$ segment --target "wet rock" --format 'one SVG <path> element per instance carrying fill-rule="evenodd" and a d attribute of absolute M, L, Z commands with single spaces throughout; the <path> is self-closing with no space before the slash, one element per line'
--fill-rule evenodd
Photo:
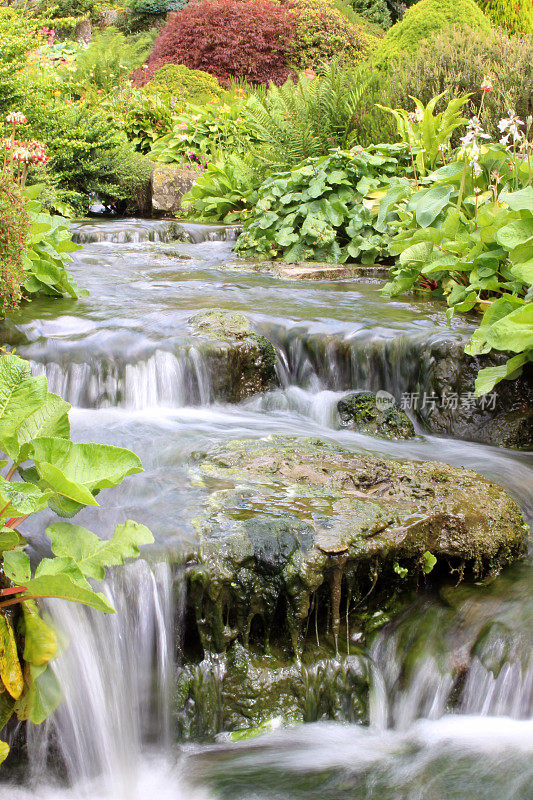
<path fill-rule="evenodd" d="M 338 402 L 337 407 L 341 424 L 354 430 L 391 439 L 401 439 L 412 438 L 415 434 L 413 424 L 405 412 L 399 409 L 392 395 L 385 392 L 374 393 L 368 392 L 355 392 L 343 398 Z"/>
<path fill-rule="evenodd" d="M 204 364 L 206 374 L 209 378 L 213 398 L 232 402 L 238 402 L 245 398 L 272 388 L 276 383 L 276 353 L 272 344 L 263 336 L 254 332 L 247 318 L 241 314 L 217 309 L 196 313 L 189 321 L 196 347 Z"/>
<path fill-rule="evenodd" d="M 318 262 L 299 262 L 289 263 L 281 261 L 254 259 L 237 259 L 224 264 L 225 269 L 242 272 L 255 272 L 273 275 L 288 280 L 324 280 L 331 281 L 345 279 L 361 279 L 373 281 L 385 281 L 389 275 L 389 269 L 378 265 L 367 265 L 354 263 L 338 264 Z"/>
<path fill-rule="evenodd" d="M 171 165 L 158 164 L 154 168 L 152 175 L 152 208 L 154 212 L 162 212 L 171 214 L 181 209 L 181 199 L 191 188 L 200 174 L 197 169 L 186 167 L 178 167 Z"/>
<path fill-rule="evenodd" d="M 201 540 L 196 560 L 188 566 L 189 597 L 203 653 L 225 652 L 236 640 L 247 648 L 259 624 L 264 653 L 281 640 L 297 657 L 302 653 L 310 624 L 327 626 L 337 650 L 341 641 L 348 641 L 369 596 L 383 594 L 388 600 L 424 578 L 431 553 L 436 559 L 434 578 L 447 576 L 452 569 L 477 576 L 497 571 L 523 554 L 527 532 L 519 507 L 502 488 L 471 471 L 439 463 L 396 462 L 352 452 L 322 441 L 270 436 L 261 440 L 233 441 L 209 453 L 196 467 L 193 481 L 207 490 L 202 512 L 194 521 Z M 352 606 L 360 609 L 355 620 L 349 615 Z"/>
<path fill-rule="evenodd" d="M 314 663 L 304 664 L 272 657 L 258 657 L 236 642 L 225 656 L 212 656 L 197 664 L 189 664 L 181 672 L 178 685 L 179 701 L 178 723 L 181 737 L 189 739 L 211 738 L 222 731 L 247 731 L 258 728 L 276 717 L 280 723 L 311 722 L 327 719 L 356 723 L 367 722 L 367 699 L 368 691 L 367 666 L 363 658 L 354 655 L 342 660 L 334 658 L 320 658 Z"/>

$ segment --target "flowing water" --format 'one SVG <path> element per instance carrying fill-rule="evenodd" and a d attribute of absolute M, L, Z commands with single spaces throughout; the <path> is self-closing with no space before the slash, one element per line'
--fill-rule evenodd
<path fill-rule="evenodd" d="M 88 508 L 78 516 L 79 523 L 105 534 L 128 516 L 150 526 L 157 541 L 145 558 L 112 573 L 105 588 L 119 613 L 112 619 L 54 601 L 49 609 L 69 644 L 53 668 L 66 699 L 49 722 L 29 732 L 29 771 L 22 781 L 0 784 L 0 798 L 8 800 L 140 800 L 155 793 L 162 800 L 301 800 L 512 800 L 533 800 L 533 565 L 518 565 L 488 587 L 473 587 L 417 603 L 378 635 L 372 647 L 371 725 L 367 727 L 320 722 L 276 731 L 240 744 L 177 745 L 174 739 L 176 700 L 174 691 L 185 596 L 175 555 L 194 545 L 198 490 L 188 484 L 187 465 L 191 454 L 228 439 L 279 434 L 316 436 L 383 456 L 441 460 L 472 468 L 501 483 L 520 502 L 530 521 L 533 515 L 533 473 L 530 455 L 426 434 L 420 427 L 413 441 L 387 442 L 339 428 L 335 403 L 350 388 L 384 389 L 398 396 L 414 389 L 430 344 L 450 335 L 441 306 L 411 299 L 384 300 L 377 284 L 346 281 L 291 283 L 261 273 L 225 271 L 235 231 L 212 226 L 121 220 L 77 225 L 76 238 L 84 245 L 71 268 L 87 298 L 35 301 L 11 321 L 3 337 L 48 377 L 49 385 L 72 403 L 73 438 L 125 445 L 140 454 L 146 471 L 107 493 L 98 512 Z M 209 374 L 189 334 L 187 321 L 195 311 L 215 307 L 242 312 L 277 345 L 280 389 L 233 406 L 215 402 Z M 26 531 L 35 549 L 45 552 L 43 514 L 38 529 Z M 469 324 L 454 322 L 451 335 L 462 341 L 469 334 Z M 452 676 L 464 660 L 460 686 Z M 464 654 L 474 646 L 475 657 L 470 664 Z"/>

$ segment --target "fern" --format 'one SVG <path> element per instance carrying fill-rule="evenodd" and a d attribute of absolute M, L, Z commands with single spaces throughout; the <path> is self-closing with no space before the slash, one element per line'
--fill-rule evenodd
<path fill-rule="evenodd" d="M 264 97 L 253 96 L 248 100 L 247 113 L 250 125 L 260 143 L 256 153 L 261 159 L 278 168 L 293 166 L 310 157 L 321 156 L 338 147 L 345 149 L 354 145 L 359 125 L 358 114 L 364 94 L 364 86 L 355 70 L 343 66 L 336 60 L 321 69 L 319 75 L 313 78 L 302 73 L 296 83 L 290 80 L 279 87 L 272 84 Z"/>

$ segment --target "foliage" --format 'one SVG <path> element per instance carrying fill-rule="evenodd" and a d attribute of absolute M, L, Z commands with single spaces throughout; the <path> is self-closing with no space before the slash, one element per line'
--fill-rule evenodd
<path fill-rule="evenodd" d="M 180 163 L 192 159 L 198 159 L 204 165 L 209 159 L 218 157 L 225 152 L 243 152 L 249 147 L 252 137 L 246 118 L 242 115 L 242 110 L 239 105 L 230 106 L 226 104 L 210 104 L 206 106 L 188 106 L 186 111 L 177 115 L 172 132 L 158 139 L 151 150 L 150 157 L 159 163 Z"/>
<path fill-rule="evenodd" d="M 370 21 L 379 25 L 382 29 L 387 30 L 391 27 L 393 22 L 390 10 L 387 4 L 386 0 L 353 0 L 353 7 L 356 12 Z"/>
<path fill-rule="evenodd" d="M 323 67 L 318 75 L 310 78 L 301 73 L 297 82 L 289 80 L 282 87 L 271 86 L 264 97 L 250 97 L 245 110 L 250 126 L 261 143 L 257 152 L 266 163 L 281 168 L 291 167 L 310 157 L 325 155 L 329 151 L 338 147 L 346 149 L 356 142 L 360 115 L 360 106 L 364 96 L 365 86 L 354 69 L 345 68 L 335 59 L 332 63 Z"/>
<path fill-rule="evenodd" d="M 206 170 L 197 180 L 191 189 L 182 199 L 182 209 L 189 212 L 194 211 L 195 217 L 230 223 L 240 219 L 256 201 L 254 169 L 246 161 L 235 154 L 230 154 L 222 161 L 208 164 Z"/>
<path fill-rule="evenodd" d="M 477 0 L 479 5 L 495 25 L 515 33 L 533 33 L 533 4 L 528 0 Z"/>
<path fill-rule="evenodd" d="M 89 46 L 78 54 L 73 79 L 79 93 L 86 96 L 88 92 L 101 91 L 116 91 L 131 72 L 135 68 L 141 63 L 147 54 L 146 41 L 141 37 L 134 41 L 125 37 L 123 33 L 112 27 L 108 27 L 104 31 L 97 33 Z"/>
<path fill-rule="evenodd" d="M 215 76 L 200 70 L 192 70 L 181 64 L 167 64 L 155 72 L 150 81 L 146 84 L 144 91 L 150 93 L 167 93 L 181 102 L 192 102 L 199 105 L 209 102 L 214 98 L 221 98 L 223 91 Z"/>
<path fill-rule="evenodd" d="M 41 616 L 37 602 L 40 598 L 53 597 L 84 604 L 106 613 L 115 611 L 105 595 L 94 590 L 88 579 L 103 580 L 106 566 L 121 564 L 128 558 L 138 556 L 140 545 L 154 542 L 149 529 L 130 521 L 117 526 L 111 539 L 106 542 L 82 527 L 65 522 L 52 523 L 47 529 L 53 557 L 41 559 L 33 571 L 26 550 L 27 542 L 17 529 L 27 517 L 47 508 L 69 518 L 88 505 L 98 505 L 95 496 L 103 489 L 118 485 L 125 477 L 143 471 L 139 459 L 130 451 L 108 445 L 73 443 L 70 438 L 69 404 L 48 390 L 44 376 L 32 377 L 29 363 L 11 354 L 4 354 L 0 359 L 0 448 L 9 460 L 4 461 L 5 476 L 0 476 L 1 514 L 0 546 L 2 566 L 0 573 L 0 674 L 2 693 L 2 728 L 12 716 L 40 725 L 61 700 L 59 688 L 48 665 L 58 652 L 57 636 L 49 621 Z M 9 749 L 4 745 L 1 755 L 6 756 Z M 20 480 L 11 482 L 17 474 Z"/>
<path fill-rule="evenodd" d="M 382 64 L 395 58 L 400 59 L 413 56 L 416 52 L 421 42 L 440 30 L 455 26 L 468 25 L 472 28 L 487 33 L 490 29 L 490 23 L 474 0 L 420 0 L 406 12 L 402 20 L 393 26 L 382 41 L 373 58 L 375 64 Z"/>
<path fill-rule="evenodd" d="M 170 97 L 155 94 L 147 96 L 142 92 L 133 90 L 121 99 L 122 120 L 127 137 L 137 151 L 145 154 L 149 153 L 155 141 L 171 131 L 174 120 Z"/>
<path fill-rule="evenodd" d="M 30 224 L 24 200 L 20 189 L 13 181 L 8 174 L 0 175 L 0 298 L 2 314 L 15 309 L 19 304 L 21 297 L 21 285 L 25 277 L 23 261 L 30 229 Z"/>
<path fill-rule="evenodd" d="M 476 394 L 485 394 L 501 379 L 515 377 L 526 362 L 533 359 L 533 192 L 531 186 L 531 167 L 514 150 L 501 144 L 482 147 L 477 157 L 478 141 L 468 140 L 452 161 L 429 176 L 429 185 L 412 194 L 412 187 L 405 180 L 402 192 L 383 199 L 379 216 L 385 220 L 394 208 L 398 220 L 389 224 L 398 231 L 388 250 L 400 260 L 391 270 L 392 280 L 384 289 L 394 295 L 415 288 L 446 299 L 452 315 L 455 311 L 465 312 L 480 306 L 487 309 L 466 350 L 471 355 L 488 352 L 492 349 L 515 353 L 503 366 L 483 369 L 476 379 Z"/>
<path fill-rule="evenodd" d="M 31 225 L 26 248 L 22 261 L 25 272 L 25 278 L 22 284 L 27 297 L 40 294 L 59 296 L 67 294 L 78 299 L 79 291 L 76 283 L 65 267 L 71 259 L 69 254 L 79 249 L 79 245 L 72 242 L 68 221 L 59 215 L 52 215 L 42 208 L 42 204 L 39 198 L 40 186 L 31 186 L 24 191 L 27 199 L 25 208 Z"/>
<path fill-rule="evenodd" d="M 369 48 L 370 37 L 361 28 L 347 21 L 345 17 L 333 4 L 332 0 L 291 0 L 291 8 L 295 9 L 297 22 L 289 52 L 289 58 L 296 69 L 317 67 L 336 56 L 350 65 L 364 58 Z"/>
<path fill-rule="evenodd" d="M 450 100 L 442 112 L 434 114 L 437 103 L 447 94 L 445 92 L 431 99 L 426 106 L 418 99 L 412 96 L 415 106 L 415 112 L 410 112 L 403 109 L 393 109 L 382 106 L 380 108 L 391 113 L 396 120 L 399 135 L 402 142 L 408 145 L 413 155 L 415 170 L 418 177 L 424 176 L 437 165 L 437 161 L 442 161 L 444 154 L 449 151 L 451 138 L 454 131 L 469 121 L 461 115 L 461 110 L 468 100 L 468 96 L 458 97 Z"/>
<path fill-rule="evenodd" d="M 37 39 L 34 34 L 35 24 L 10 7 L 0 7 L 0 113 L 3 114 L 15 106 L 21 95 L 21 89 L 19 72 L 27 62 L 27 52 L 37 45 Z"/>
<path fill-rule="evenodd" d="M 485 75 L 491 75 L 494 89 L 485 95 L 481 116 L 485 129 L 493 135 L 497 132 L 497 123 L 512 107 L 523 120 L 533 112 L 533 36 L 509 36 L 498 29 L 485 32 L 466 27 L 442 30 L 419 47 L 417 54 L 404 63 L 395 63 L 393 73 L 381 87 L 382 97 L 379 101 L 385 104 L 406 107 L 412 94 L 427 104 L 430 99 L 446 90 L 453 96 L 470 94 L 469 110 L 475 114 L 480 107 L 482 95 L 481 86 Z"/>
<path fill-rule="evenodd" d="M 404 147 L 393 148 L 383 147 L 372 153 L 359 148 L 349 151 L 338 150 L 326 156 L 309 159 L 297 168 L 267 179 L 258 190 L 258 199 L 249 219 L 245 221 L 243 232 L 237 241 L 236 250 L 242 253 L 260 254 L 268 258 L 279 257 L 290 262 L 306 259 L 341 263 L 359 258 L 365 263 L 371 263 L 384 252 L 386 241 L 384 234 L 376 229 L 375 198 L 381 196 L 399 170 L 398 156 L 402 155 Z"/>
<path fill-rule="evenodd" d="M 281 84 L 288 76 L 288 53 L 295 22 L 288 8 L 274 3 L 269 0 L 252 0 L 245 2 L 238 0 L 198 0 L 187 5 L 181 12 L 171 14 L 166 25 L 157 38 L 147 63 L 144 80 L 150 79 L 157 70 L 166 63 L 181 63 L 192 69 L 198 69 L 215 75 L 223 85 L 228 85 L 232 77 L 242 78 L 253 84 L 267 83 L 271 80 Z"/>
<path fill-rule="evenodd" d="M 163 14 L 183 8 L 186 4 L 187 0 L 129 0 L 129 7 L 134 14 Z"/>
<path fill-rule="evenodd" d="M 60 197 L 67 202 L 78 212 L 86 213 L 96 197 L 107 207 L 122 210 L 128 206 L 135 206 L 136 200 L 146 189 L 151 169 L 150 164 L 141 160 L 139 154 L 133 153 L 124 133 L 116 127 L 115 116 L 101 108 L 89 106 L 83 103 L 66 103 L 59 98 L 44 100 L 44 107 L 37 107 L 28 100 L 26 111 L 34 134 L 47 141 L 53 183 Z"/>

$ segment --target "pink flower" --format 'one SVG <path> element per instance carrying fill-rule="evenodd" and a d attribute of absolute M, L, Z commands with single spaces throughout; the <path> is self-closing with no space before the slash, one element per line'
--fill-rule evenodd
<path fill-rule="evenodd" d="M 6 122 L 14 125 L 19 124 L 26 124 L 28 121 L 24 114 L 21 112 L 12 112 L 6 116 Z"/>

